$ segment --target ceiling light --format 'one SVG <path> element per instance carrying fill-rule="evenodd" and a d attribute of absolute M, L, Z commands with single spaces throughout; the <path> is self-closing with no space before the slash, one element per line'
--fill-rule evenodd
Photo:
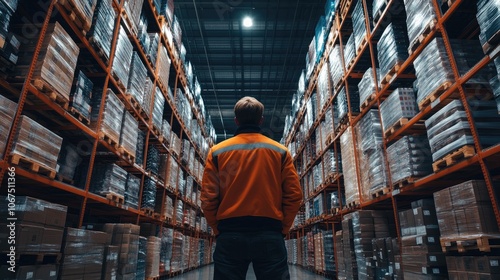
<path fill-rule="evenodd" d="M 243 19 L 243 26 L 248 28 L 252 26 L 253 26 L 253 21 L 251 17 L 247 16 Z"/>

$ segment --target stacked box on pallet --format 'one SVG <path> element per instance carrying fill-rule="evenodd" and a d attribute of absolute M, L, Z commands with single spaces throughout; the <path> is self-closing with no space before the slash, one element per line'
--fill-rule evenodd
<path fill-rule="evenodd" d="M 477 12 L 476 16 L 481 31 L 479 35 L 480 42 L 483 46 L 488 43 L 494 46 L 495 42 L 495 35 L 498 37 L 498 32 L 500 24 L 500 6 L 496 1 L 481 0 L 477 1 Z M 487 51 L 485 48 L 485 53 Z"/>
<path fill-rule="evenodd" d="M 63 139 L 57 135 L 23 114 L 20 118 L 19 125 L 15 135 L 13 147 L 10 156 L 17 156 L 39 165 L 50 171 L 56 171 L 57 165 L 57 161 L 62 144 Z"/>
<path fill-rule="evenodd" d="M 385 164 L 386 160 L 385 154 L 383 148 L 383 142 L 381 126 L 378 110 L 372 109 L 362 118 L 356 127 L 359 166 L 360 170 L 364 170 L 361 173 L 361 191 L 364 199 L 371 199 L 372 195 L 375 194 L 383 188 L 388 186 L 388 174 L 389 172 Z"/>
<path fill-rule="evenodd" d="M 159 151 L 157 147 L 153 145 L 149 145 L 148 149 L 146 165 L 146 170 L 151 172 L 152 174 L 157 175 L 159 174 L 160 166 L 160 155 Z"/>
<path fill-rule="evenodd" d="M 367 33 L 365 19 L 367 15 L 368 17 L 368 21 L 370 26 L 370 29 L 373 28 L 372 23 L 372 1 L 367 2 L 368 15 L 364 14 L 363 1 L 357 1 L 355 5 L 354 9 L 352 13 L 353 28 L 353 32 L 355 41 L 355 45 L 357 49 L 361 46 L 363 41 L 366 37 Z"/>
<path fill-rule="evenodd" d="M 189 158 L 189 151 L 191 147 L 191 144 L 189 140 L 187 139 L 183 139 L 181 143 L 182 143 L 181 148 L 181 162 L 186 165 L 187 165 Z"/>
<path fill-rule="evenodd" d="M 162 228 L 161 235 L 160 255 L 159 259 L 160 263 L 160 272 L 164 273 L 165 272 L 170 272 L 171 270 L 171 264 L 173 245 L 173 240 L 174 230 L 171 228 Z"/>
<path fill-rule="evenodd" d="M 314 70 L 314 68 L 316 61 L 315 45 L 316 45 L 315 41 L 316 39 L 314 36 L 308 46 L 308 51 L 306 54 L 305 62 L 306 66 L 306 79 L 309 80 Z"/>
<path fill-rule="evenodd" d="M 0 35 L 0 49 L 4 47 L 8 31 L 9 31 L 9 27 L 11 18 L 14 13 L 17 9 L 18 1 L 4 1 L 0 2 L 0 13 L 1 17 L 0 24 L 1 22 Z"/>
<path fill-rule="evenodd" d="M 387 148 L 387 159 L 389 166 L 392 182 L 396 183 L 409 178 L 420 178 L 432 173 L 432 166 L 431 153 L 428 139 L 427 139 L 426 135 L 416 135 L 414 136 L 404 136 Z"/>
<path fill-rule="evenodd" d="M 156 181 L 150 177 L 146 177 L 144 181 L 142 194 L 141 205 L 141 209 L 143 210 L 147 209 L 152 211 L 155 209 L 156 199 Z"/>
<path fill-rule="evenodd" d="M 146 271 L 146 279 L 156 278 L 160 276 L 160 255 L 161 243 L 161 239 L 155 236 L 149 236 L 147 239 Z"/>
<path fill-rule="evenodd" d="M 161 7 L 160 11 L 161 10 L 160 14 L 166 17 L 166 18 L 171 25 L 174 18 L 174 0 L 162 0 Z"/>
<path fill-rule="evenodd" d="M 143 49 L 145 54 L 147 54 L 150 43 L 150 38 L 147 32 L 148 26 L 148 19 L 145 13 L 144 9 L 141 13 L 139 20 L 137 30 L 138 28 L 137 37 L 138 39 L 140 44 Z"/>
<path fill-rule="evenodd" d="M 141 166 L 144 164 L 144 158 L 145 138 L 145 132 L 141 130 L 138 130 L 137 136 L 136 152 L 136 156 L 135 163 Z"/>
<path fill-rule="evenodd" d="M 131 156 L 135 159 L 136 155 L 136 150 L 138 135 L 138 127 L 139 125 L 137 120 L 126 110 L 124 110 L 120 136 L 120 146 Z"/>
<path fill-rule="evenodd" d="M 397 0 L 392 2 L 386 15 L 385 16 L 385 20 L 389 19 L 393 22 L 395 22 L 397 17 L 398 22 L 400 17 L 402 17 L 403 22 L 406 18 L 404 13 L 400 13 L 404 10 L 404 6 L 403 0 Z M 373 25 L 377 25 L 376 24 L 380 19 L 381 18 L 376 16 L 379 14 L 382 14 L 387 7 L 387 1 L 385 0 L 373 0 L 373 7 L 372 11 Z"/>
<path fill-rule="evenodd" d="M 455 99 L 424 122 L 426 126 L 432 153 L 433 161 L 436 161 L 464 146 L 474 144 L 465 110 L 460 101 Z M 500 132 L 500 117 L 497 112 L 495 101 L 491 100 L 484 101 L 476 100 L 469 100 L 469 104 L 482 147 L 490 146 L 498 143 Z"/>
<path fill-rule="evenodd" d="M 170 156 L 169 160 L 168 161 L 167 175 L 165 179 L 166 184 L 172 188 L 173 189 L 177 189 L 177 183 L 179 176 L 179 165 L 178 163 L 173 156 Z"/>
<path fill-rule="evenodd" d="M 174 231 L 173 235 L 172 250 L 171 267 L 171 271 L 174 272 L 182 271 L 183 262 L 182 258 L 185 253 L 183 250 L 183 242 L 185 237 L 184 236 L 181 232 L 175 231 Z"/>
<path fill-rule="evenodd" d="M 412 44 L 420 35 L 424 33 L 426 29 L 433 21 L 435 22 L 437 18 L 433 5 L 432 0 L 404 0 L 405 8 L 407 17 L 406 22 L 408 31 L 408 35 L 410 44 Z"/>
<path fill-rule="evenodd" d="M 44 39 L 33 74 L 33 79 L 39 80 L 53 88 L 57 95 L 66 102 L 69 101 L 72 84 L 74 78 L 74 74 L 80 49 L 70 36 L 58 22 L 48 25 Z M 29 68 L 36 46 L 36 40 L 23 45 L 24 55 L 21 55 L 14 75 L 23 78 L 28 74 Z"/>
<path fill-rule="evenodd" d="M 340 50 L 340 46 L 339 45 L 335 45 L 335 46 L 332 50 L 329 56 L 329 62 L 330 72 L 332 83 L 332 88 L 335 89 L 335 87 L 339 84 L 342 79 L 343 74 L 344 70 L 343 62 L 341 56 Z"/>
<path fill-rule="evenodd" d="M 17 103 L 14 102 L 4 96 L 0 95 L 0 157 L 2 157 L 6 146 L 9 134 L 17 107 Z"/>
<path fill-rule="evenodd" d="M 105 248 L 103 264 L 101 278 L 103 280 L 111 280 L 116 279 L 117 275 L 118 264 L 119 256 L 119 250 L 118 246 L 108 245 Z"/>
<path fill-rule="evenodd" d="M 159 179 L 164 181 L 167 176 L 168 176 L 166 172 L 167 172 L 168 164 L 168 154 L 160 154 L 159 165 L 159 170 L 158 175 Z"/>
<path fill-rule="evenodd" d="M 58 174 L 59 178 L 71 181 L 73 180 L 77 166 L 81 163 L 82 159 L 80 156 L 81 150 L 80 151 L 72 144 L 68 141 L 64 140 L 63 141 L 57 162 L 58 167 L 59 165 Z"/>
<path fill-rule="evenodd" d="M 474 40 L 450 39 L 450 43 L 453 54 L 460 76 L 465 76 L 477 63 L 485 56 L 481 50 L 481 46 Z M 467 80 L 466 85 L 469 86 L 487 86 L 490 84 L 488 82 L 491 76 L 496 74 L 494 63 L 490 63 L 483 67 L 473 76 Z"/>
<path fill-rule="evenodd" d="M 343 51 L 344 51 L 344 60 L 346 65 L 349 66 L 351 62 L 355 59 L 356 55 L 356 51 L 355 38 L 354 33 L 351 33 L 351 34 L 348 39 Z"/>
<path fill-rule="evenodd" d="M 188 176 L 186 179 L 186 199 L 192 199 L 194 193 L 195 197 L 196 197 L 196 191 L 193 191 L 194 181 L 193 177 L 192 176 Z M 196 200 L 192 200 L 194 204 L 195 201 Z"/>
<path fill-rule="evenodd" d="M 71 7 L 72 7 L 73 12 L 75 12 L 79 15 L 78 19 L 83 22 L 82 23 L 82 27 L 84 30 L 88 30 L 92 23 L 92 20 L 96 6 L 97 2 L 97 0 L 80 1 L 76 0 L 66 0 L 66 2 L 69 2 Z"/>
<path fill-rule="evenodd" d="M 134 35 L 136 35 L 138 30 L 138 25 L 140 18 L 141 13 L 144 0 L 125 0 L 124 7 L 126 15 L 128 19 L 128 21 L 126 21 L 127 25 L 131 25 L 129 27 Z"/>
<path fill-rule="evenodd" d="M 500 278 L 500 269 L 499 265 L 500 261 L 500 257 L 495 255 L 489 256 L 465 256 L 462 255 L 458 256 L 446 256 L 446 259 L 448 271 L 448 276 L 450 280 L 460 279 L 467 275 L 468 279 L 472 279 L 491 280 Z"/>
<path fill-rule="evenodd" d="M 380 39 L 377 44 L 377 53 L 380 71 L 379 72 L 379 76 L 378 83 L 381 84 L 381 79 L 384 79 L 396 65 L 401 65 L 408 57 L 408 48 L 409 44 L 405 26 L 399 22 L 391 22 L 386 28 L 382 34 Z"/>
<path fill-rule="evenodd" d="M 323 236 L 322 232 L 318 232 L 313 235 L 314 249 L 314 267 L 315 271 L 320 272 L 324 272 L 325 270 L 325 263 L 323 247 Z"/>
<path fill-rule="evenodd" d="M 334 249 L 334 239 L 333 232 L 330 230 L 324 232 L 323 239 L 323 244 L 325 268 L 325 272 L 329 274 L 329 275 L 333 275 L 336 273 Z M 340 244 L 336 244 L 337 246 Z"/>
<path fill-rule="evenodd" d="M 93 21 L 90 29 L 87 35 L 91 43 L 97 48 L 99 53 L 103 55 L 106 61 L 109 59 L 111 50 L 111 45 L 113 37 L 116 13 L 112 6 L 112 0 L 99 0 L 96 7 L 93 17 Z"/>
<path fill-rule="evenodd" d="M 358 84 L 359 97 L 360 101 L 359 100 L 359 105 L 363 104 L 366 101 L 380 89 L 378 85 L 376 84 L 374 75 L 373 74 L 373 70 L 370 66 L 365 72 L 361 80 Z M 381 82 L 380 81 L 380 72 L 378 68 L 375 69 L 375 70 L 377 74 L 377 81 Z M 351 108 L 353 108 L 353 106 L 351 103 Z M 348 92 L 351 94 L 351 91 Z"/>
<path fill-rule="evenodd" d="M 120 24 L 120 28 L 116 45 L 115 53 L 113 61 L 112 70 L 114 77 L 118 83 L 120 83 L 124 90 L 127 87 L 128 83 L 130 67 L 133 53 L 133 46 L 130 41 L 124 28 Z"/>
<path fill-rule="evenodd" d="M 414 117 L 418 112 L 417 104 L 415 98 L 415 94 L 412 88 L 396 88 L 380 105 L 380 112 L 382 124 L 383 131 L 385 132 L 398 123 L 402 119 L 410 119 Z"/>
<path fill-rule="evenodd" d="M 354 144 L 351 129 L 353 128 L 348 127 L 344 133 L 340 136 L 340 142 L 342 161 L 343 172 L 345 189 L 346 202 L 347 204 L 356 203 L 360 203 L 358 188 L 358 183 L 356 167 L 355 160 L 355 155 Z"/>
<path fill-rule="evenodd" d="M 71 92 L 70 99 L 70 106 L 75 109 L 84 117 L 90 120 L 91 106 L 91 100 L 92 96 L 93 84 L 91 80 L 87 78 L 85 74 L 80 70 L 77 75 L 75 81 L 75 85 Z"/>
<path fill-rule="evenodd" d="M 436 210 L 433 199 L 423 199 L 412 202 L 410 209 L 399 212 L 399 216 L 402 239 L 402 261 L 404 274 L 404 278 L 439 279 L 446 276 L 446 261 L 440 245 L 439 238 L 440 233 L 436 216 Z"/>
<path fill-rule="evenodd" d="M 322 58 L 325 47 L 326 41 L 328 37 L 328 31 L 326 23 L 326 20 L 324 16 L 320 16 L 320 17 L 316 25 L 315 32 L 315 51 L 316 57 L 315 62 L 318 63 L 321 59 Z"/>
<path fill-rule="evenodd" d="M 104 224 L 104 231 L 111 235 L 112 235 L 111 244 L 119 247 L 119 259 L 117 273 L 117 279 L 135 279 L 137 268 L 137 262 L 139 247 L 139 236 L 140 226 L 131 224 Z"/>
<path fill-rule="evenodd" d="M 160 43 L 160 37 L 159 33 L 150 33 L 148 34 L 149 38 L 149 45 L 146 51 L 146 54 L 148 58 L 151 62 L 153 66 L 153 68 L 156 68 L 156 64 L 158 52 L 158 48 Z"/>
<path fill-rule="evenodd" d="M 494 63 L 496 67 L 496 73 L 493 74 L 493 77 L 490 78 L 489 82 L 493 92 L 493 94 L 497 103 L 497 108 L 500 115 L 500 57 L 498 57 L 494 59 Z"/>
<path fill-rule="evenodd" d="M 91 192 L 104 196 L 111 195 L 115 195 L 119 196 L 123 198 L 125 193 L 125 187 L 127 180 L 127 172 L 120 167 L 113 163 L 103 163 L 99 162 L 94 164 L 94 166 L 90 188 Z"/>
<path fill-rule="evenodd" d="M 168 219 L 172 220 L 174 212 L 174 205 L 173 200 L 170 196 L 166 196 L 165 199 L 165 203 L 162 215 Z"/>
<path fill-rule="evenodd" d="M 156 131 L 161 132 L 162 125 L 163 121 L 163 113 L 165 101 L 165 97 L 163 95 L 161 91 L 158 87 L 155 88 L 153 113 L 152 111 L 153 126 L 158 130 Z"/>
<path fill-rule="evenodd" d="M 163 118 L 162 127 L 162 134 L 164 141 L 166 141 L 168 145 L 171 141 L 171 135 L 172 129 L 168 121 L 164 119 Z"/>
<path fill-rule="evenodd" d="M 175 204 L 174 220 L 174 224 L 181 225 L 183 222 L 184 210 L 183 203 L 184 205 L 183 201 L 178 199 Z"/>
<path fill-rule="evenodd" d="M 182 49 L 181 48 L 182 42 L 182 31 L 179 20 L 178 19 L 176 15 L 174 13 L 172 25 L 172 30 L 174 42 L 177 49 L 178 50 Z"/>
<path fill-rule="evenodd" d="M 181 139 L 177 135 L 176 133 L 172 133 L 172 137 L 171 150 L 176 156 L 180 156 L 181 154 L 182 144 Z"/>
<path fill-rule="evenodd" d="M 147 238 L 142 236 L 139 236 L 138 249 L 137 263 L 136 272 L 136 278 L 134 279 L 145 279 L 146 275 L 146 268 L 147 248 Z"/>
<path fill-rule="evenodd" d="M 161 45 L 160 50 L 158 57 L 158 79 L 163 87 L 166 88 L 169 86 L 168 81 L 169 81 L 169 77 L 171 61 L 168 54 L 167 50 L 165 46 Z"/>
<path fill-rule="evenodd" d="M 144 82 L 147 77 L 147 70 L 138 53 L 134 50 L 130 66 L 130 69 L 126 92 L 134 97 L 137 102 L 142 105 L 143 104 L 144 90 Z"/>
<path fill-rule="evenodd" d="M 342 243 L 342 250 L 343 260 L 340 261 L 343 263 L 345 275 L 346 279 L 358 279 L 359 272 L 358 271 L 357 262 L 354 245 L 354 237 L 353 224 L 352 219 L 348 218 L 344 218 L 342 221 L 342 234 L 341 236 L 342 240 L 341 245 Z"/>
<path fill-rule="evenodd" d="M 100 130 L 104 135 L 117 144 L 119 143 L 122 122 L 123 114 L 125 107 L 124 105 L 118 98 L 111 89 L 108 88 L 106 92 L 106 99 L 103 112 Z M 95 129 L 97 128 L 102 96 L 102 94 L 94 94 L 92 101 L 91 128 Z M 96 90 L 96 92 L 102 92 L 102 90 Z"/>
<path fill-rule="evenodd" d="M 110 234 L 104 232 L 72 228 L 66 228 L 66 230 L 62 252 L 63 252 L 63 256 L 60 269 L 60 279 L 100 279 L 102 272 L 103 263 L 105 259 L 105 248 L 110 244 L 111 238 Z"/>
<path fill-rule="evenodd" d="M 402 275 L 398 274 L 396 268 L 400 266 L 399 262 L 396 262 L 396 257 L 399 253 L 397 238 L 393 238 L 389 237 L 383 238 L 376 238 L 372 239 L 373 252 L 374 256 L 375 268 L 375 279 L 401 279 Z"/>
<path fill-rule="evenodd" d="M 153 98 L 155 91 L 153 91 L 153 83 L 150 78 L 151 77 L 146 77 L 144 85 L 144 93 L 142 105 L 143 110 L 145 111 L 149 119 L 151 117 L 152 111 L 151 109 Z"/>
<path fill-rule="evenodd" d="M 451 84 L 454 80 L 453 72 L 451 66 L 442 37 L 436 37 L 431 41 L 414 61 L 415 72 L 418 79 L 419 87 L 417 93 L 417 102 L 419 106 L 421 110 L 423 108 L 419 105 L 438 89 L 442 86 L 447 84 Z"/>
<path fill-rule="evenodd" d="M 127 173 L 127 179 L 125 187 L 125 193 L 124 197 L 125 205 L 126 205 L 135 209 L 138 209 L 139 198 L 140 182 L 141 184 L 140 179 L 133 175 L 129 173 L 128 175 Z"/>
<path fill-rule="evenodd" d="M 329 91 L 330 85 L 330 81 L 329 83 L 330 77 L 329 72 L 328 63 L 324 63 L 321 68 L 321 70 L 318 77 L 317 85 L 318 111 L 318 115 L 328 102 L 331 96 Z"/>
<path fill-rule="evenodd" d="M 338 115 L 337 119 L 340 121 L 342 119 L 347 115 L 349 110 L 348 97 L 349 95 L 349 98 L 351 113 L 356 113 L 360 111 L 359 109 L 360 103 L 360 98 L 359 91 L 357 87 L 352 85 L 348 87 L 348 93 L 346 92 L 345 87 L 342 87 L 336 98 L 337 101 Z"/>

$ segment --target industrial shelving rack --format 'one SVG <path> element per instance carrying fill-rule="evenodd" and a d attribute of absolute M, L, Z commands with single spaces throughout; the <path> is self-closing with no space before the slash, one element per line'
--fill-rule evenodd
<path fill-rule="evenodd" d="M 367 200 L 361 194 L 361 187 L 358 183 L 359 203 L 343 205 L 341 199 L 339 208 L 331 209 L 319 216 L 310 218 L 300 225 L 293 228 L 288 237 L 297 239 L 304 236 L 314 228 L 337 231 L 341 229 L 341 222 L 344 215 L 361 209 L 382 210 L 389 210 L 394 212 L 397 237 L 401 239 L 398 211 L 409 208 L 410 203 L 421 198 L 432 197 L 433 192 L 473 179 L 477 179 L 485 181 L 494 211 L 496 222 L 500 226 L 500 217 L 499 202 L 495 193 L 496 182 L 499 178 L 500 143 L 486 148 L 481 147 L 478 133 L 467 101 L 472 98 L 481 98 L 481 90 L 470 89 L 466 83 L 499 55 L 500 49 L 498 42 L 488 45 L 489 49 L 481 59 L 463 75 L 460 75 L 450 43 L 450 39 L 463 38 L 478 40 L 479 27 L 473 11 L 467 10 L 476 5 L 475 1 L 456 0 L 442 1 L 431 1 L 437 16 L 434 26 L 429 26 L 427 30 L 412 47 L 412 53 L 398 68 L 391 71 L 391 77 L 376 90 L 376 94 L 365 102 L 359 113 L 354 111 L 348 97 L 348 112 L 347 121 L 338 129 L 331 127 L 319 155 L 307 155 L 305 150 L 314 133 L 324 133 L 318 127 L 327 112 L 326 108 L 332 106 L 341 86 L 357 85 L 366 70 L 371 66 L 376 85 L 378 77 L 374 69 L 378 66 L 376 51 L 376 45 L 384 28 L 390 23 L 389 12 L 396 4 L 396 0 L 387 0 L 377 21 L 372 25 L 369 18 L 365 17 L 366 34 L 353 61 L 344 67 L 341 83 L 334 85 L 330 78 L 328 99 L 324 107 L 319 109 L 317 118 L 299 145 L 295 146 L 295 163 L 301 171 L 299 175 L 303 178 L 311 169 L 314 164 L 319 162 L 327 150 L 333 148 L 338 167 L 340 163 L 340 149 L 339 142 L 341 134 L 350 132 L 355 146 L 357 135 L 353 129 L 367 113 L 370 109 L 378 109 L 381 103 L 395 88 L 403 86 L 413 87 L 413 82 L 416 78 L 413 66 L 414 61 L 433 38 L 442 36 L 454 75 L 454 82 L 432 102 L 423 106 L 419 113 L 389 135 L 384 136 L 384 154 L 388 145 L 406 135 L 425 134 L 424 121 L 453 99 L 459 99 L 464 106 L 474 141 L 475 154 L 422 178 L 416 178 L 402 184 L 392 182 L 389 174 L 389 184 L 382 193 Z M 324 64 L 328 63 L 328 57 L 336 44 L 340 45 L 342 61 L 344 59 L 343 50 L 348 39 L 352 32 L 351 17 L 354 6 L 357 1 L 362 1 L 364 14 L 368 14 L 368 5 L 372 0 L 341 0 L 338 5 L 333 22 L 329 32 L 323 55 L 316 65 L 310 77 L 303 99 L 308 100 L 317 89 L 319 74 Z M 344 194 L 344 178 L 341 172 L 328 176 L 323 169 L 321 186 L 312 193 L 306 194 L 306 200 L 311 200 L 319 194 L 334 190 Z M 299 109 L 289 133 L 284 136 L 285 145 L 289 146 L 296 140 L 305 117 L 306 106 L 304 102 Z M 361 172 L 358 155 L 355 151 L 356 174 L 359 183 Z M 322 275 L 326 272 L 308 268 Z M 305 160 L 310 163 L 305 166 L 303 157 L 312 157 Z M 334 248 L 336 256 L 337 247 L 334 234 Z M 339 265 L 335 259 L 336 269 Z"/>
<path fill-rule="evenodd" d="M 148 223 L 157 225 L 161 232 L 164 227 L 173 228 L 188 236 L 210 240 L 210 247 L 213 240 L 211 234 L 179 221 L 165 219 L 158 213 L 148 213 L 140 209 L 143 186 L 146 177 L 154 177 L 146 168 L 147 149 L 151 145 L 156 146 L 160 152 L 171 154 L 186 173 L 192 176 L 197 190 L 201 187 L 201 177 L 193 173 L 181 163 L 181 157 L 171 152 L 170 148 L 153 130 L 151 111 L 145 116 L 126 97 L 118 82 L 112 75 L 112 67 L 120 26 L 127 26 L 128 20 L 124 7 L 125 0 L 112 0 L 112 6 L 116 14 L 110 55 L 108 60 L 104 59 L 86 36 L 87 29 L 75 21 L 75 13 L 64 6 L 67 1 L 51 0 L 38 2 L 30 8 L 21 0 L 18 9 L 19 19 L 13 19 L 12 27 L 22 28 L 28 26 L 37 32 L 29 34 L 37 43 L 28 74 L 22 81 L 12 81 L 4 77 L 0 77 L 0 89 L 3 95 L 17 102 L 17 108 L 3 155 L 0 161 L 0 171 L 1 193 L 6 195 L 7 183 L 7 171 L 10 166 L 15 166 L 16 195 L 26 195 L 68 206 L 67 226 L 80 227 L 89 224 L 105 222 L 141 224 Z M 92 129 L 82 120 L 72 114 L 34 86 L 32 82 L 33 74 L 48 25 L 56 21 L 60 23 L 78 45 L 80 49 L 78 64 L 89 78 L 98 81 L 103 91 L 97 128 Z M 28 114 L 53 132 L 64 134 L 64 138 L 76 146 L 88 162 L 84 185 L 76 186 L 73 181 L 60 180 L 43 175 L 27 168 L 12 165 L 10 156 L 16 131 L 22 114 Z M 159 86 L 166 101 L 164 114 L 169 122 L 173 132 L 181 139 L 188 139 L 196 151 L 195 158 L 203 163 L 206 155 L 194 140 L 190 128 L 185 125 L 175 105 L 175 96 L 178 88 L 189 89 L 183 63 L 172 41 L 167 40 L 167 33 L 172 31 L 167 19 L 159 14 L 152 1 L 146 0 L 142 6 L 148 17 L 149 24 L 148 32 L 156 32 L 160 34 L 159 48 L 165 45 L 171 62 L 169 84 L 173 89 L 174 101 L 168 95 L 166 85 L 160 86 L 158 78 L 158 69 L 149 60 L 137 37 L 131 29 L 125 28 L 128 37 L 145 66 L 154 86 Z M 114 146 L 105 141 L 99 131 L 101 123 L 107 88 L 111 88 L 125 105 L 126 109 L 139 121 L 139 129 L 146 133 L 143 164 L 137 164 Z M 134 209 L 116 201 L 90 192 L 91 175 L 97 159 L 107 162 L 112 162 L 141 179 L 138 209 Z M 160 180 L 156 180 L 156 197 L 161 199 L 162 212 L 165 204 L 165 197 L 170 196 L 174 201 L 174 206 L 179 200 L 195 210 L 198 217 L 203 215 L 200 208 L 196 202 L 182 197 L 176 186 L 169 186 Z M 208 139 L 209 145 L 214 144 L 205 130 L 203 115 L 195 103 L 191 98 L 190 105 L 193 116 L 201 128 L 203 138 Z M 162 275 L 168 275 L 174 272 L 166 271 Z M 23 35 L 27 36 L 27 31 L 23 29 Z"/>

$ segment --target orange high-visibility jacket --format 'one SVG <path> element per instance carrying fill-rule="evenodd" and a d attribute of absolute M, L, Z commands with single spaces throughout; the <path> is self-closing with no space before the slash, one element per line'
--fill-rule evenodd
<path fill-rule="evenodd" d="M 201 206 L 207 221 L 217 236 L 224 222 L 230 227 L 239 223 L 245 231 L 252 227 L 264 230 L 263 225 L 269 225 L 269 220 L 275 230 L 277 221 L 283 234 L 288 233 L 303 199 L 299 179 L 290 154 L 286 147 L 271 139 L 259 133 L 258 127 L 247 126 L 239 128 L 235 136 L 212 147 L 208 155 L 202 181 Z"/>

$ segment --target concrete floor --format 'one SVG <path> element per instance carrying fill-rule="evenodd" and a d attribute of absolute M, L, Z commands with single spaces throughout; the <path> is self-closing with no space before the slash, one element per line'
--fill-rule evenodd
<path fill-rule="evenodd" d="M 174 280 L 211 280 L 213 276 L 213 271 L 214 265 L 209 265 L 198 269 L 185 273 L 173 278 L 168 278 Z M 291 276 L 291 280 L 320 280 L 329 279 L 319 275 L 313 273 L 298 266 L 290 265 L 289 268 Z M 252 265 L 250 264 L 246 279 L 247 280 L 256 280 Z"/>

